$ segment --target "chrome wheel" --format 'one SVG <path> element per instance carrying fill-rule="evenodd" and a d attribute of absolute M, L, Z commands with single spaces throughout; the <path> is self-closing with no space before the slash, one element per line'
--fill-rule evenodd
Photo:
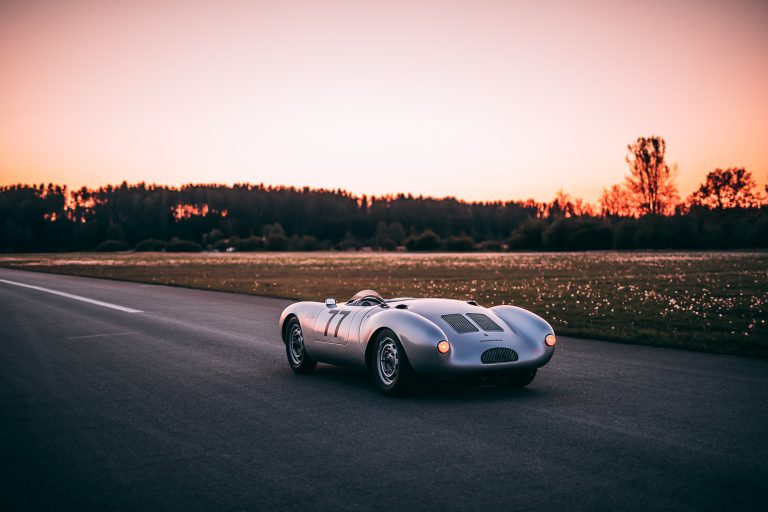
<path fill-rule="evenodd" d="M 306 374 L 313 371 L 317 363 L 306 350 L 303 334 L 299 320 L 295 317 L 290 319 L 286 327 L 283 335 L 288 362 L 293 371 L 300 374 Z"/>
<path fill-rule="evenodd" d="M 304 357 L 304 341 L 301 329 L 299 325 L 294 325 L 291 329 L 288 342 L 289 356 L 292 364 L 297 367 L 301 365 Z"/>
<path fill-rule="evenodd" d="M 397 335 L 391 329 L 381 329 L 373 341 L 374 347 L 370 354 L 369 366 L 375 383 L 381 392 L 389 396 L 402 396 L 410 390 L 415 379 L 415 375 L 410 365 L 407 354 Z"/>
<path fill-rule="evenodd" d="M 399 354 L 397 345 L 391 337 L 385 337 L 378 346 L 377 363 L 378 372 L 382 382 L 388 386 L 394 384 L 397 379 L 400 366 Z"/>

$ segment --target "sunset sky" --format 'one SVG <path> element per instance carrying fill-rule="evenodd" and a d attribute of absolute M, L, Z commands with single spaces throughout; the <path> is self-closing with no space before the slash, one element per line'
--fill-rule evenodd
<path fill-rule="evenodd" d="M 768 1 L 521 2 L 507 1 L 126 1 L 6 1 L 0 2 L 0 184 L 52 182 L 75 186 L 144 181 L 166 184 L 247 182 L 346 189 L 356 193 L 379 194 L 402 192 L 477 200 L 534 198 L 549 201 L 559 189 L 595 201 L 604 187 L 621 181 L 626 173 L 626 145 L 642 135 L 659 134 L 667 139 L 669 161 L 678 164 L 680 193 L 687 195 L 716 167 L 745 166 L 764 185 L 768 171 Z"/>

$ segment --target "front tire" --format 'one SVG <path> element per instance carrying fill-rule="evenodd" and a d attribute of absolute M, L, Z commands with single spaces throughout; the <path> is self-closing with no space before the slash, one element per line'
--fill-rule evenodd
<path fill-rule="evenodd" d="M 372 367 L 372 371 L 375 383 L 382 393 L 389 396 L 401 396 L 409 390 L 414 378 L 414 374 L 401 343 L 393 331 L 385 329 L 379 333 L 374 341 Z"/>
<path fill-rule="evenodd" d="M 308 355 L 305 347 L 303 334 L 300 323 L 297 318 L 292 318 L 289 322 L 286 331 L 286 337 L 285 341 L 287 358 L 290 366 L 293 371 L 300 374 L 307 374 L 311 372 L 315 369 L 317 362 Z"/>

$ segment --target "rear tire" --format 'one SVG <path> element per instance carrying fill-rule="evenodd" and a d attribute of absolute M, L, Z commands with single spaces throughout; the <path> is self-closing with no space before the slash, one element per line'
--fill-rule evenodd
<path fill-rule="evenodd" d="M 374 381 L 381 392 L 388 396 L 402 396 L 410 390 L 414 379 L 414 374 L 401 343 L 399 339 L 394 332 L 388 329 L 384 329 L 375 337 L 371 365 Z"/>
<path fill-rule="evenodd" d="M 530 384 L 535 378 L 537 373 L 537 369 L 528 369 L 526 370 L 519 370 L 505 374 L 501 380 L 502 385 L 512 388 L 521 388 Z"/>
<path fill-rule="evenodd" d="M 285 333 L 285 342 L 287 359 L 292 370 L 297 373 L 302 374 L 307 374 L 311 372 L 315 369 L 317 362 L 308 355 L 305 347 L 303 334 L 300 323 L 297 318 L 293 317 L 288 323 Z"/>

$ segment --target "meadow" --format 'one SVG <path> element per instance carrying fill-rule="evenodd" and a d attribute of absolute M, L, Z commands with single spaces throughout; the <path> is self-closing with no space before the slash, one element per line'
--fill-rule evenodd
<path fill-rule="evenodd" d="M 205 253 L 199 254 L 131 253 L 107 254 L 81 253 L 18 255 L 0 255 L 0 266 L 31 270 L 190 287 L 295 299 L 320 300 L 333 296 L 341 302 L 362 288 L 373 288 L 386 297 L 409 296 L 417 297 L 434 296 L 476 300 L 483 305 L 512 304 L 532 310 L 549 321 L 558 333 L 573 336 L 726 353 L 768 357 L 768 252 L 642 252 L 421 254 L 415 253 L 336 252 L 332 253 Z"/>

